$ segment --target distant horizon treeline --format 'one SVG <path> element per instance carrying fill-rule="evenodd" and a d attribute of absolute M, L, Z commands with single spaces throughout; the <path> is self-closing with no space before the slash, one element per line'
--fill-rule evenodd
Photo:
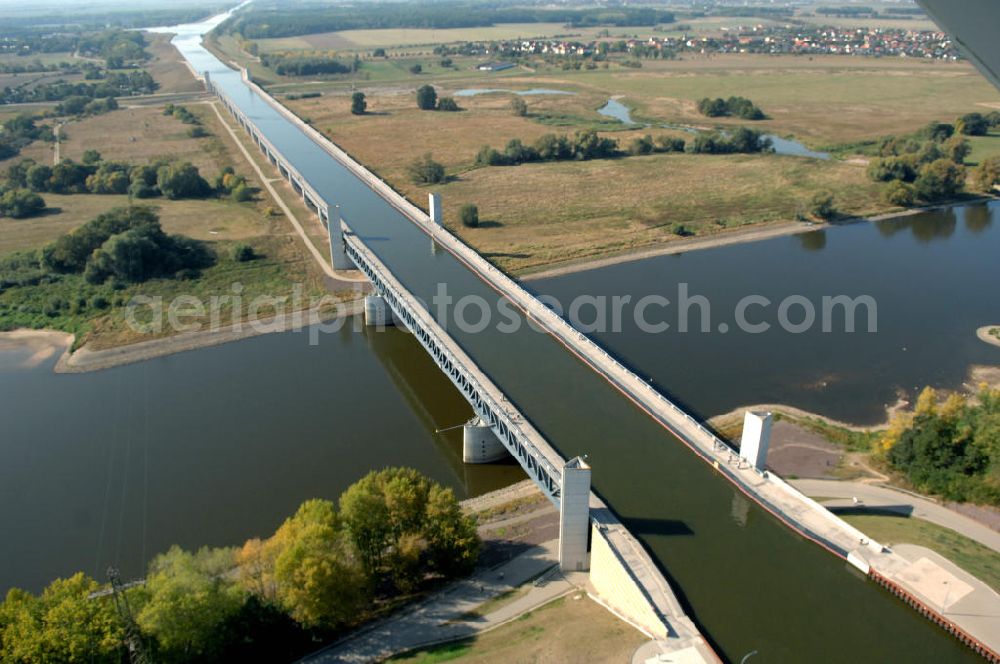
<path fill-rule="evenodd" d="M 502 23 L 563 23 L 572 27 L 611 26 L 652 26 L 675 21 L 672 12 L 643 7 L 587 8 L 492 7 L 466 2 L 444 2 L 427 5 L 412 3 L 389 3 L 365 6 L 363 11 L 355 7 L 323 7 L 304 5 L 290 12 L 288 5 L 271 1 L 258 3 L 227 21 L 220 29 L 232 33 L 240 33 L 245 39 L 259 39 L 355 29 L 430 28 L 439 29 L 481 27 Z"/>

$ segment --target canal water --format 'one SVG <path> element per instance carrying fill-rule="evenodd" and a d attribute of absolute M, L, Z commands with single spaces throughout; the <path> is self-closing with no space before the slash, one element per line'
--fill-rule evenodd
<path fill-rule="evenodd" d="M 331 337 L 315 349 L 294 335 L 275 335 L 86 376 L 53 376 L 42 368 L 3 382 L 4 393 L 24 394 L 2 420 L 23 422 L 14 446 L 5 438 L 2 452 L 19 466 L 2 480 L 15 484 L 4 502 L 12 514 L 4 517 L 32 543 L 23 547 L 38 554 L 57 549 L 65 557 L 100 556 L 108 546 L 120 557 L 119 541 L 137 500 L 143 505 L 159 504 L 159 520 L 139 519 L 144 551 L 162 549 L 165 543 L 236 543 L 249 532 L 265 534 L 309 492 L 332 495 L 368 468 L 394 463 L 412 464 L 455 486 L 477 487 L 453 461 L 456 445 L 442 447 L 433 429 L 463 420 L 469 411 L 406 335 L 385 333 L 400 344 L 386 355 L 403 354 L 390 366 L 416 369 L 394 372 L 361 339 L 382 338 L 353 332 Z M 551 338 L 523 326 L 509 335 L 491 328 L 477 333 L 461 327 L 449 311 L 436 314 L 452 335 L 566 458 L 587 452 L 594 467 L 594 486 L 659 562 L 689 611 L 721 654 L 733 661 L 755 649 L 769 662 L 976 661 L 971 652 L 819 547 L 802 539 L 752 503 Z M 433 252 L 426 236 L 306 138 L 201 47 L 195 29 L 175 42 L 197 70 L 207 70 L 328 201 L 340 204 L 347 221 L 414 294 L 429 303 L 442 283 L 454 294 L 496 299 L 491 290 L 446 252 Z M 163 427 L 161 494 L 131 476 L 116 483 L 113 468 L 137 463 L 153 447 L 140 448 L 136 428 L 145 433 Z M 89 551 L 69 537 L 76 519 L 97 523 Z M 121 441 L 101 460 L 80 451 L 80 439 Z M 483 488 L 507 480 L 492 475 L 517 469 L 484 469 Z M 82 506 L 89 501 L 102 506 L 89 517 Z M 142 412 L 162 411 L 155 427 Z M 442 406 L 420 406 L 439 392 Z M 20 560 L 30 568 L 36 559 L 22 550 Z M 682 381 L 698 381 L 699 364 Z M 59 424 L 36 427 L 44 419 L 61 419 Z M 129 498 L 138 481 L 144 495 Z M 85 468 L 97 479 L 81 482 Z M 31 410 L 49 402 L 50 411 Z M 858 271 L 857 262 L 839 268 Z"/>

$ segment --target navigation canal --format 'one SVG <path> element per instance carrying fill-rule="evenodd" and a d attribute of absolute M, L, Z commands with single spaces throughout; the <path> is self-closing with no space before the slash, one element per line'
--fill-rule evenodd
<path fill-rule="evenodd" d="M 686 448 L 551 339 L 522 324 L 517 332 L 504 334 L 491 327 L 475 334 L 454 324 L 451 309 L 438 319 L 565 457 L 587 453 L 594 468 L 594 486 L 649 549 L 708 636 L 723 656 L 734 661 L 756 649 L 763 662 L 977 661 L 971 652 L 819 547 L 802 539 L 749 501 Z M 262 395 L 273 394 L 274 377 L 262 370 L 249 376 L 239 362 L 240 349 L 254 344 L 254 358 L 278 352 L 288 334 L 187 354 L 191 362 L 212 356 L 213 390 L 232 389 L 244 401 L 218 402 L 215 413 L 203 413 L 191 424 L 218 421 L 218 436 L 189 436 L 190 428 L 171 422 L 177 467 L 163 481 L 182 486 L 203 471 L 197 461 L 207 446 L 218 445 L 234 464 L 227 480 L 264 488 L 292 438 L 310 437 L 316 454 L 285 470 L 285 479 L 318 482 L 343 471 L 356 477 L 355 454 L 334 443 L 342 436 L 373 447 L 387 441 L 393 463 L 411 463 L 427 471 L 438 455 L 421 456 L 432 444 L 425 425 L 376 423 L 391 430 L 371 430 L 385 397 L 398 413 L 399 396 L 386 397 L 386 389 L 367 389 L 373 370 L 370 358 L 337 344 L 311 349 L 311 361 L 294 364 L 295 378 L 283 384 L 282 410 L 254 403 L 250 382 Z M 429 238 L 322 151 L 199 45 L 201 28 L 188 31 L 175 42 L 197 71 L 209 71 L 212 77 L 329 202 L 341 204 L 346 220 L 413 293 L 430 303 L 441 283 L 455 296 L 474 294 L 496 303 L 496 295 L 447 252 L 432 252 Z M 191 374 L 177 377 L 171 398 L 152 399 L 152 408 L 180 414 L 199 407 Z M 326 421 L 314 395 L 299 400 L 307 391 L 322 395 L 321 402 L 332 403 L 350 390 L 368 404 L 352 417 Z M 246 450 L 226 426 L 248 412 L 273 435 L 252 437 L 256 445 Z M 83 421 L 77 426 L 66 423 L 65 438 L 43 454 L 71 454 L 73 431 L 101 427 L 97 421 Z M 222 530 L 246 508 L 220 500 L 215 524 Z M 206 487 L 203 493 L 189 492 L 193 507 L 203 508 L 220 498 L 220 492 Z M 429 374 L 421 371 L 417 390 L 438 390 Z M 283 504 L 270 508 L 284 516 L 295 506 Z M 45 389 L 45 399 L 70 398 Z M 367 449 L 357 459 L 373 463 Z M 143 371 L 144 364 L 115 371 Z M 388 333 L 414 347 L 401 333 Z M 107 381 L 122 373 L 105 372 Z M 456 403 L 454 413 L 468 413 Z"/>

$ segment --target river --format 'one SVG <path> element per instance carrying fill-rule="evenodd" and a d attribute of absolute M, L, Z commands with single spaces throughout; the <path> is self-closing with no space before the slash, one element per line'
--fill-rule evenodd
<path fill-rule="evenodd" d="M 140 521 L 141 550 L 154 551 L 168 542 L 237 543 L 249 530 L 263 535 L 309 493 L 331 496 L 366 469 L 392 463 L 410 463 L 454 485 L 463 485 L 462 472 L 432 434 L 431 423 L 458 424 L 468 411 L 409 338 L 389 332 L 403 355 L 391 362 L 403 372 L 387 372 L 359 339 L 370 335 L 351 332 L 328 338 L 318 348 L 304 346 L 304 336 L 275 335 L 86 376 L 51 376 L 43 366 L 15 379 L 3 378 L 6 393 L 14 383 L 21 400 L 3 418 L 19 420 L 17 444 L 3 441 L 4 468 L 10 458 L 18 463 L 15 486 L 5 518 L 25 535 L 16 542 L 26 565 L 40 567 L 29 554 L 57 549 L 86 569 L 107 546 L 119 556 L 127 519 L 138 502 L 163 516 Z M 731 661 L 754 649 L 769 662 L 976 661 L 972 653 L 834 557 L 800 537 L 753 504 L 552 339 L 523 326 L 516 333 L 473 332 L 451 324 L 451 334 L 565 457 L 588 452 L 594 471 L 594 487 L 650 550 L 709 639 Z M 347 220 L 412 293 L 429 302 L 442 282 L 456 295 L 492 296 L 491 290 L 446 252 L 432 252 L 425 235 L 319 149 L 199 46 L 196 29 L 175 43 L 197 70 L 207 70 L 328 201 L 340 204 Z M 145 474 L 146 448 L 138 447 L 136 428 L 144 434 L 164 429 L 160 452 L 164 492 L 126 498 Z M 79 536 L 92 544 L 77 551 L 62 533 L 87 518 L 92 526 Z M 420 419 L 421 402 L 442 392 L 443 412 Z M 82 453 L 81 437 L 105 442 L 105 456 Z M 512 479 L 494 476 L 516 468 L 484 469 L 483 486 Z M 142 458 L 142 470 L 115 482 L 115 463 L 131 468 Z M 84 494 L 105 509 L 86 518 Z M 424 396 L 413 399 L 390 393 L 401 385 Z M 77 479 L 88 467 L 94 480 Z"/>

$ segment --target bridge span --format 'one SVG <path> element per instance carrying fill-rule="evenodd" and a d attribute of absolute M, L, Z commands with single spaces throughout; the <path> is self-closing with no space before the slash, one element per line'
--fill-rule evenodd
<path fill-rule="evenodd" d="M 584 456 L 565 460 L 488 374 L 430 313 L 418 295 L 398 278 L 380 253 L 387 253 L 379 237 L 355 229 L 366 211 L 330 214 L 335 202 L 326 199 L 271 142 L 252 117 L 206 74 L 206 83 L 254 139 L 255 143 L 329 228 L 331 261 L 338 270 L 355 264 L 373 282 L 384 323 L 393 318 L 407 328 L 469 402 L 478 419 L 517 460 L 560 511 L 560 564 L 567 570 L 589 570 L 592 587 L 611 608 L 664 644 L 664 651 L 683 652 L 694 661 L 712 661 L 718 658 L 684 611 L 663 574 L 647 552 L 590 487 L 591 469 Z M 986 645 L 992 625 L 961 625 L 921 600 L 920 594 L 907 588 L 899 556 L 865 536 L 775 476 L 738 457 L 723 441 L 499 270 L 249 80 L 244 69 L 243 81 L 255 94 L 424 233 L 497 294 L 515 306 L 529 319 L 638 409 L 686 445 L 716 473 L 730 481 L 742 493 L 796 531 L 890 588 L 894 583 L 922 606 L 922 610 L 979 652 L 995 658 L 995 651 Z"/>

